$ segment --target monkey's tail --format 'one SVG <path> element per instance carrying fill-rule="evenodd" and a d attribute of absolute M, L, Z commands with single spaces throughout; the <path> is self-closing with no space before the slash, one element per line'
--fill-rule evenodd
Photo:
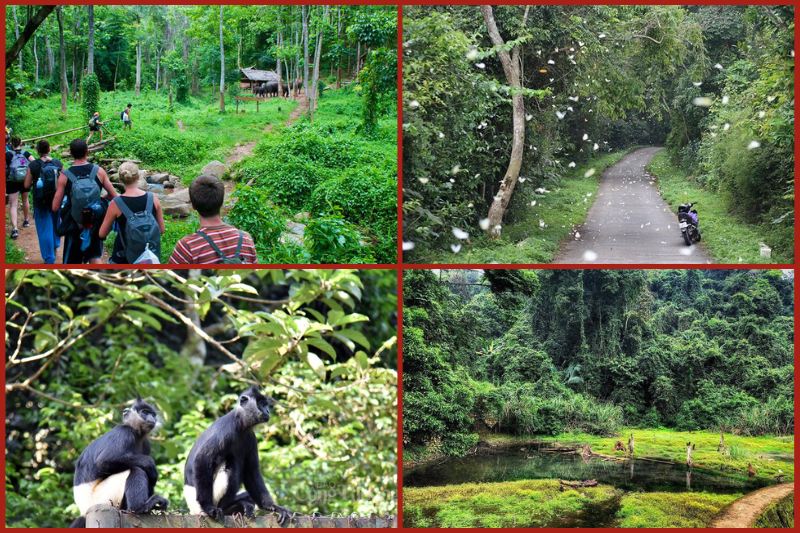
<path fill-rule="evenodd" d="M 81 516 L 77 518 L 70 524 L 69 528 L 86 528 L 86 518 L 83 516 Z"/>

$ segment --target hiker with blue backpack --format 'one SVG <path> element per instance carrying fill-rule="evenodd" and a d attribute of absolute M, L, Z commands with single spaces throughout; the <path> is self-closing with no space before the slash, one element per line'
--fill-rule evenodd
<path fill-rule="evenodd" d="M 88 161 L 88 145 L 84 139 L 75 139 L 70 144 L 70 153 L 74 161 L 71 166 L 60 174 L 51 208 L 55 212 L 60 212 L 60 221 L 57 233 L 64 237 L 63 264 L 101 263 L 104 244 L 98 235 L 108 207 L 108 201 L 114 198 L 117 194 L 106 173 L 102 168 Z M 104 189 L 108 193 L 104 199 L 101 194 Z"/>
<path fill-rule="evenodd" d="M 21 138 L 15 136 L 11 136 L 10 147 L 6 145 L 6 193 L 8 200 L 8 208 L 12 229 L 10 235 L 11 239 L 17 239 L 19 235 L 18 222 L 18 208 L 20 195 L 22 195 L 23 211 L 23 228 L 29 227 L 30 208 L 28 198 L 28 191 L 25 187 L 25 181 L 30 163 L 35 159 L 28 151 L 23 150 Z"/>
<path fill-rule="evenodd" d="M 30 163 L 24 185 L 25 189 L 32 190 L 34 219 L 42 261 L 46 264 L 54 264 L 56 259 L 56 251 L 60 245 L 60 240 L 56 233 L 59 220 L 59 214 L 52 211 L 52 204 L 58 180 L 63 168 L 62 161 L 50 157 L 50 145 L 47 140 L 43 139 L 38 141 L 36 149 L 39 157 Z"/>
<path fill-rule="evenodd" d="M 138 188 L 139 176 L 139 167 L 130 161 L 120 165 L 118 172 L 119 178 L 125 187 L 125 192 L 114 198 L 109 207 L 99 232 L 99 238 L 104 239 L 116 225 L 116 238 L 113 251 L 109 262 L 115 264 L 160 264 L 161 235 L 165 232 L 165 225 L 161 206 L 157 197 L 151 192 Z"/>

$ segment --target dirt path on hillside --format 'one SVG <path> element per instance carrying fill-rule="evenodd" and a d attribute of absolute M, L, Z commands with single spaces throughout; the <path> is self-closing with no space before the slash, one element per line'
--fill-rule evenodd
<path fill-rule="evenodd" d="M 248 157 L 252 156 L 255 148 L 260 140 L 255 140 L 235 146 L 232 152 L 226 158 L 224 162 L 228 168 Z M 288 126 L 293 123 L 305 113 L 308 107 L 308 102 L 302 92 L 297 100 L 298 104 L 283 125 Z M 226 197 L 229 198 L 235 187 L 235 182 L 231 180 L 224 180 Z M 269 133 L 274 129 L 274 124 L 268 124 L 262 132 Z M 232 204 L 226 206 L 229 210 Z"/>
<path fill-rule="evenodd" d="M 23 218 L 22 211 L 20 207 L 18 220 L 19 226 L 19 237 L 13 241 L 15 245 L 23 251 L 24 255 L 24 263 L 42 263 L 41 255 L 39 249 L 38 240 L 33 219 L 32 207 L 31 214 L 30 227 L 26 228 L 22 227 Z M 9 217 L 6 215 L 6 235 L 10 235 L 11 231 L 11 223 Z M 60 247 L 57 254 L 57 263 L 60 256 Z"/>
<path fill-rule="evenodd" d="M 563 243 L 554 263 L 632 264 L 639 263 L 675 264 L 696 263 L 704 264 L 712 262 L 702 243 L 687 248 L 679 230 L 676 216 L 661 196 L 651 177 L 644 168 L 661 148 L 647 147 L 632 152 L 604 172 L 596 198 L 587 215 L 586 222 L 578 228 L 575 239 Z"/>
<path fill-rule="evenodd" d="M 712 521 L 709 527 L 714 528 L 752 528 L 755 521 L 769 505 L 782 499 L 794 490 L 794 482 L 789 482 L 756 490 L 735 501 L 721 511 L 719 515 Z"/>

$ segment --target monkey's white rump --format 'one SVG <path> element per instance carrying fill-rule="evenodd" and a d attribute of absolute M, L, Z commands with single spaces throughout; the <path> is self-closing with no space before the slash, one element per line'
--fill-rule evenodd
<path fill-rule="evenodd" d="M 214 476 L 213 489 L 213 503 L 216 507 L 227 491 L 229 482 L 229 475 L 224 465 L 219 467 Z M 189 485 L 184 485 L 184 496 L 191 514 L 196 515 L 202 514 L 202 509 L 197 499 L 196 488 Z"/>
<path fill-rule="evenodd" d="M 125 470 L 102 480 L 97 480 L 81 484 L 73 487 L 74 500 L 79 508 L 81 516 L 85 516 L 88 509 L 95 505 L 104 504 L 109 504 L 119 509 L 124 498 L 126 482 L 131 470 Z"/>

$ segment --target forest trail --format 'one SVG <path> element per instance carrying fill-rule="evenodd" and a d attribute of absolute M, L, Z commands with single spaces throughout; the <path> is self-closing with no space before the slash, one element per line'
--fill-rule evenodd
<path fill-rule="evenodd" d="M 19 235 L 17 239 L 13 241 L 17 247 L 23 251 L 24 255 L 24 263 L 28 263 L 41 262 L 41 255 L 39 250 L 38 239 L 35 228 L 31 205 L 31 212 L 30 227 L 26 228 L 22 228 L 22 209 L 19 210 Z M 7 215 L 6 217 L 6 235 L 10 235 L 11 229 L 11 224 Z M 61 249 L 60 247 L 57 254 L 57 259 L 60 257 Z"/>
<path fill-rule="evenodd" d="M 238 162 L 252 155 L 258 140 L 254 140 L 237 146 L 234 149 L 225 160 L 225 164 L 229 167 Z M 301 92 L 297 100 L 298 104 L 288 117 L 284 125 L 289 126 L 293 123 L 307 111 L 308 105 L 305 95 Z M 269 124 L 263 129 L 264 133 L 269 133 L 273 130 L 274 124 Z"/>
<path fill-rule="evenodd" d="M 615 263 L 631 264 L 640 263 L 712 263 L 702 244 L 686 247 L 678 227 L 677 217 L 661 196 L 652 179 L 644 168 L 661 147 L 646 147 L 633 152 L 605 171 L 602 177 L 595 201 L 588 212 L 586 222 L 577 229 L 581 238 L 563 243 L 553 263 L 594 263 L 598 264 Z"/>
<path fill-rule="evenodd" d="M 37 235 L 35 230 L 33 218 L 31 212 L 31 227 L 22 229 L 22 211 L 20 206 L 19 215 L 20 233 L 18 238 L 13 242 L 24 254 L 23 264 L 37 263 L 41 261 Z M 252 155 L 259 140 L 255 140 L 236 146 L 225 160 L 225 165 L 229 168 L 234 164 Z M 308 104 L 305 96 L 301 93 L 298 99 L 298 103 L 283 125 L 289 126 L 301 117 L 308 110 Z M 235 182 L 231 180 L 224 180 L 226 198 L 232 198 L 231 194 L 235 187 Z M 264 129 L 265 134 L 271 132 L 275 125 L 269 123 Z M 6 235 L 10 235 L 10 223 L 6 215 Z M 57 252 L 57 263 L 61 263 L 61 248 Z M 226 212 L 232 207 L 232 203 L 228 203 L 225 207 Z M 104 251 L 103 261 L 107 262 L 107 255 Z"/>
<path fill-rule="evenodd" d="M 225 159 L 225 166 L 229 169 L 235 164 L 252 155 L 259 140 L 255 140 L 235 146 L 232 152 Z M 304 95 L 301 91 L 297 99 L 298 104 L 283 124 L 288 127 L 306 112 L 308 108 L 308 102 Z M 224 180 L 226 198 L 231 198 L 232 193 L 235 188 L 235 182 L 231 180 Z M 274 129 L 274 124 L 268 124 L 262 132 L 269 133 Z M 232 204 L 229 204 L 225 207 L 229 210 Z"/>
<path fill-rule="evenodd" d="M 794 482 L 789 482 L 756 490 L 735 501 L 723 510 L 711 523 L 708 527 L 715 528 L 749 528 L 768 506 L 791 493 L 794 489 Z"/>

